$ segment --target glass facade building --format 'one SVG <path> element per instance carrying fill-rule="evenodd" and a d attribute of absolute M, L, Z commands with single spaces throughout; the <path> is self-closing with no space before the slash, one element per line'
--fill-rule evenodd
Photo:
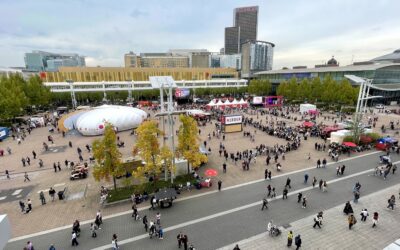
<path fill-rule="evenodd" d="M 27 70 L 34 71 L 58 71 L 58 68 L 62 66 L 75 66 L 82 67 L 86 65 L 84 57 L 77 54 L 52 53 L 43 51 L 33 51 L 29 53 L 25 53 L 25 66 Z"/>
<path fill-rule="evenodd" d="M 241 68 L 242 77 L 249 78 L 253 77 L 254 73 L 268 70 L 272 70 L 273 62 L 273 57 L 274 49 L 275 45 L 273 43 L 262 41 L 256 41 L 248 41 L 242 44 L 242 70 Z"/>
<path fill-rule="evenodd" d="M 365 78 L 371 79 L 373 84 L 378 88 L 374 89 L 372 87 L 370 94 L 385 97 L 382 101 L 387 103 L 390 101 L 400 101 L 400 63 L 371 63 L 363 65 L 354 65 L 330 67 L 314 68 L 288 69 L 274 70 L 256 73 L 256 77 L 260 79 L 268 79 L 272 84 L 274 90 L 282 82 L 290 79 L 294 77 L 300 81 L 306 78 L 310 79 L 318 77 L 322 80 L 328 75 L 337 81 L 345 80 L 345 75 L 353 75 Z"/>

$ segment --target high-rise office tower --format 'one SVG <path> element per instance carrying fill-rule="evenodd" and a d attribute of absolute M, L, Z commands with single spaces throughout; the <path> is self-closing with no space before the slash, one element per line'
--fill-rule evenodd
<path fill-rule="evenodd" d="M 234 18 L 233 27 L 225 27 L 225 54 L 233 54 L 240 53 L 240 45 L 248 40 L 257 40 L 258 15 L 258 6 L 253 6 L 249 7 L 245 7 L 239 8 L 234 9 Z"/>

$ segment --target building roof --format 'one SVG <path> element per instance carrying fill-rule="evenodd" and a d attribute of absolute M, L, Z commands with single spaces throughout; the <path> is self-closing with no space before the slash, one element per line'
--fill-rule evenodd
<path fill-rule="evenodd" d="M 327 67 L 316 68 L 296 69 L 285 69 L 266 71 L 255 73 L 256 75 L 275 74 L 296 73 L 315 73 L 332 72 L 353 71 L 368 71 L 375 70 L 386 67 L 391 66 L 400 66 L 400 63 L 387 63 L 383 64 L 375 63 L 377 64 L 363 65 L 353 65 L 343 66 L 337 67 L 339 66 Z"/>
<path fill-rule="evenodd" d="M 393 53 L 385 55 L 372 59 L 371 61 L 389 61 L 400 60 L 400 49 L 398 49 L 393 52 Z"/>

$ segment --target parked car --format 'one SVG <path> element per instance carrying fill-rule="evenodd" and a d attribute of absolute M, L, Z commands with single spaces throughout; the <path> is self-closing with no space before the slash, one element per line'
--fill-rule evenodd
<path fill-rule="evenodd" d="M 374 108 L 379 109 L 383 109 L 386 107 L 382 104 L 378 104 L 374 106 L 376 107 Z"/>

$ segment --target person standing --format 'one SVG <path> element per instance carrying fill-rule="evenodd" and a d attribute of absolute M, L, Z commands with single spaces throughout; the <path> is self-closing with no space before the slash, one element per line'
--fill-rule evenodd
<path fill-rule="evenodd" d="M 26 165 L 26 163 L 25 158 L 22 157 L 21 161 L 24 168 Z"/>
<path fill-rule="evenodd" d="M 223 164 L 223 173 L 226 173 L 227 165 L 225 161 Z"/>
<path fill-rule="evenodd" d="M 161 226 L 160 226 L 158 230 L 158 235 L 159 239 L 163 239 L 163 230 Z"/>
<path fill-rule="evenodd" d="M 293 232 L 291 231 L 289 231 L 287 237 L 287 246 L 290 247 L 291 247 L 293 239 Z"/>
<path fill-rule="evenodd" d="M 35 151 L 34 150 L 32 151 L 33 159 L 37 159 L 36 158 L 37 155 Z"/>
<path fill-rule="evenodd" d="M 267 197 L 270 197 L 271 196 L 271 192 L 272 190 L 271 185 L 269 185 L 267 186 L 267 190 L 268 192 Z"/>
<path fill-rule="evenodd" d="M 157 225 L 161 225 L 161 216 L 160 212 L 157 212 L 156 217 L 156 223 Z"/>
<path fill-rule="evenodd" d="M 375 228 L 377 223 L 378 223 L 379 217 L 379 216 L 378 212 L 374 212 L 373 217 L 373 223 L 372 228 Z"/>
<path fill-rule="evenodd" d="M 221 191 L 222 183 L 222 182 L 220 179 L 218 182 L 218 190 Z"/>
<path fill-rule="evenodd" d="M 77 240 L 77 235 L 75 231 L 72 231 L 72 237 L 71 238 L 72 242 L 72 246 L 78 246 L 79 244 Z"/>
<path fill-rule="evenodd" d="M 360 214 L 361 216 L 361 221 L 365 222 L 367 218 L 369 215 L 367 209 L 363 209 Z"/>
<path fill-rule="evenodd" d="M 309 176 L 307 173 L 305 173 L 304 178 L 304 184 L 307 184 Z"/>
<path fill-rule="evenodd" d="M 283 191 L 283 197 L 282 195 L 283 200 L 289 198 L 287 197 L 288 191 L 289 190 L 285 187 Z"/>
<path fill-rule="evenodd" d="M 339 176 L 341 171 L 339 170 L 341 169 L 340 166 L 337 166 L 336 169 L 336 175 Z"/>
<path fill-rule="evenodd" d="M 276 196 L 276 191 L 275 187 L 272 187 L 272 191 L 271 198 L 275 198 Z"/>
<path fill-rule="evenodd" d="M 268 206 L 268 201 L 266 197 L 264 197 L 263 200 L 263 204 L 261 210 L 265 209 L 264 208 L 268 209 L 268 208 L 267 204 Z"/>
<path fill-rule="evenodd" d="M 96 238 L 97 237 L 97 233 L 96 230 L 97 230 L 97 226 L 96 224 L 92 222 L 90 226 L 90 228 L 92 235 L 91 233 L 92 238 Z"/>
<path fill-rule="evenodd" d="M 354 225 L 358 222 L 357 221 L 353 214 L 350 214 L 348 218 L 349 230 L 351 230 L 353 226 Z"/>
<path fill-rule="evenodd" d="M 302 243 L 302 240 L 300 235 L 298 235 L 295 237 L 295 241 L 296 249 L 297 250 L 301 247 Z"/>
<path fill-rule="evenodd" d="M 268 177 L 268 169 L 265 169 L 264 175 L 265 179 L 265 181 Z"/>
<path fill-rule="evenodd" d="M 319 158 L 317 161 L 317 168 L 320 168 L 321 166 L 321 162 Z"/>
<path fill-rule="evenodd" d="M 42 192 L 41 190 L 39 196 L 40 196 L 41 204 L 44 205 L 46 204 L 46 200 L 44 194 L 43 190 Z"/>
<path fill-rule="evenodd" d="M 360 193 L 357 189 L 355 192 L 354 190 L 354 201 L 353 199 L 354 203 L 358 203 L 358 199 L 360 198 Z"/>
<path fill-rule="evenodd" d="M 343 175 L 345 170 L 345 165 L 342 165 L 341 170 L 341 175 Z"/>
<path fill-rule="evenodd" d="M 9 171 L 7 170 L 5 170 L 5 174 L 7 179 L 10 179 Z"/>
<path fill-rule="evenodd" d="M 20 199 L 19 204 L 22 214 L 23 213 L 25 212 L 25 203 L 21 200 Z"/>
<path fill-rule="evenodd" d="M 268 178 L 271 182 L 272 178 L 272 171 L 270 170 L 268 174 Z"/>
<path fill-rule="evenodd" d="M 25 172 L 24 177 L 24 182 L 29 181 L 30 181 L 29 177 L 27 173 L 28 172 Z"/>
<path fill-rule="evenodd" d="M 353 209 L 350 203 L 350 201 L 347 201 L 343 210 L 343 214 L 344 212 L 347 216 L 348 215 L 353 213 Z"/>
<path fill-rule="evenodd" d="M 326 168 L 327 162 L 326 158 L 324 158 L 322 162 L 323 168 Z"/>
<path fill-rule="evenodd" d="M 57 172 L 57 167 L 55 162 L 53 162 L 54 173 L 55 172 Z"/>
<path fill-rule="evenodd" d="M 188 236 L 185 234 L 183 238 L 183 240 L 184 250 L 188 250 Z"/>
<path fill-rule="evenodd" d="M 390 209 L 394 210 L 395 201 L 395 197 L 393 194 L 388 201 L 388 205 L 387 208 L 392 208 Z"/>
<path fill-rule="evenodd" d="M 58 171 L 61 171 L 61 165 L 59 161 L 57 164 Z"/>
<path fill-rule="evenodd" d="M 52 199 L 53 202 L 55 198 L 55 195 L 56 191 L 51 187 L 49 190 L 49 194 Z"/>

